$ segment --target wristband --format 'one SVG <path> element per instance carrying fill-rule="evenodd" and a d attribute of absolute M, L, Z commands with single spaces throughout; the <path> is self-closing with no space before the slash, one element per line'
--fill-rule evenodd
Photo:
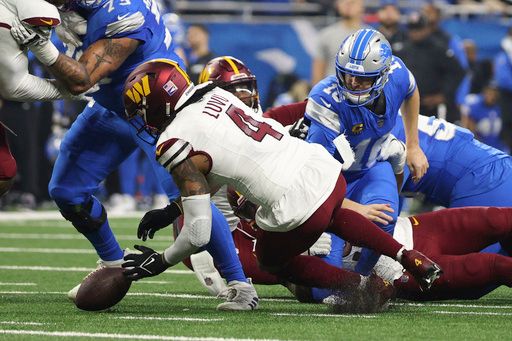
<path fill-rule="evenodd" d="M 54 65 L 58 58 L 60 53 L 58 49 L 49 41 L 47 43 L 39 46 L 35 46 L 31 47 L 31 50 L 37 58 L 43 65 L 48 66 Z"/>

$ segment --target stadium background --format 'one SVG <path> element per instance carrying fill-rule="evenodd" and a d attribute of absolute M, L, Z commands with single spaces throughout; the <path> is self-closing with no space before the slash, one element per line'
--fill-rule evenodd
<path fill-rule="evenodd" d="M 295 81 L 304 80 L 311 87 L 311 66 L 319 30 L 339 20 L 334 0 L 311 1 L 297 0 L 250 1 L 209 1 L 159 0 L 162 14 L 178 13 L 180 20 L 172 23 L 175 37 L 182 45 L 186 52 L 190 52 L 187 44 L 186 31 L 191 24 L 202 24 L 209 30 L 209 47 L 214 55 L 232 55 L 244 61 L 257 76 L 263 110 L 270 108 L 275 102 L 277 96 L 286 92 Z M 64 102 L 27 104 L 3 101 L 0 110 L 0 118 L 18 133 L 19 137 L 9 136 L 10 144 L 18 163 L 18 174 L 16 183 L 11 193 L 0 200 L 0 210 L 25 209 L 43 209 L 55 207 L 49 200 L 46 186 L 51 174 L 52 163 L 58 152 L 58 145 L 64 133 L 84 104 Z M 477 44 L 479 61 L 492 61 L 502 49 L 500 44 L 511 25 L 512 6 L 506 1 L 493 0 L 481 1 L 421 1 L 369 0 L 364 2 L 365 6 L 364 23 L 378 28 L 377 10 L 384 4 L 394 3 L 400 7 L 402 24 L 405 29 L 410 13 L 421 10 L 423 6 L 433 3 L 440 8 L 442 15 L 441 27 L 449 34 L 462 40 L 471 39 Z M 133 176 L 133 167 L 129 176 L 138 184 L 128 189 L 118 180 L 126 178 L 123 169 L 109 178 L 99 196 L 105 199 L 111 198 L 111 207 L 118 206 L 122 210 L 139 209 L 143 210 L 162 202 L 159 189 L 151 185 L 143 191 L 141 184 L 148 180 L 140 165 Z M 45 75 L 44 69 L 33 60 L 31 67 L 35 74 Z M 129 162 L 140 163 L 140 156 L 134 156 Z M 128 196 L 136 198 L 127 204 L 125 200 Z M 112 193 L 129 193 L 112 198 Z"/>

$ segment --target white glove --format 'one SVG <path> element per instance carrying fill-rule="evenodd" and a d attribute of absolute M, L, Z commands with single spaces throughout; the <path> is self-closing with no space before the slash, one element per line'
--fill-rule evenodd
<path fill-rule="evenodd" d="M 318 240 L 310 247 L 308 251 L 308 255 L 319 256 L 324 256 L 328 255 L 331 251 L 331 235 L 327 233 L 322 233 L 322 234 Z"/>
<path fill-rule="evenodd" d="M 12 24 L 10 32 L 14 39 L 22 49 L 28 47 L 34 54 L 41 63 L 47 66 L 53 65 L 57 60 L 59 56 L 59 52 L 58 50 L 49 39 L 51 35 L 51 28 L 47 27 L 34 27 L 22 22 L 16 17 Z"/>
<path fill-rule="evenodd" d="M 16 17 L 13 22 L 11 26 L 11 34 L 14 39 L 22 48 L 42 45 L 48 42 L 50 38 L 51 34 L 51 27 L 41 26 L 35 27 L 21 21 Z"/>
<path fill-rule="evenodd" d="M 401 141 L 394 136 L 395 135 L 390 134 L 388 138 L 383 143 L 381 149 L 380 157 L 377 159 L 380 161 L 388 161 L 391 165 L 393 169 L 394 174 L 401 174 L 403 173 L 407 155 L 406 150 L 406 145 Z"/>
<path fill-rule="evenodd" d="M 350 145 L 350 143 L 346 137 L 345 134 L 341 134 L 333 140 L 333 144 L 334 144 L 337 150 L 343 161 L 342 164 L 342 170 L 347 170 L 354 164 L 355 160 L 355 155 Z"/>

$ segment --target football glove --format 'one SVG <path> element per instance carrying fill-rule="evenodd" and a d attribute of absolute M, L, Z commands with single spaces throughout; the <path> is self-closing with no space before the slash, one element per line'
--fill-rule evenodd
<path fill-rule="evenodd" d="M 124 257 L 125 262 L 122 265 L 123 268 L 128 268 L 122 273 L 129 279 L 135 281 L 147 277 L 153 277 L 165 271 L 170 266 L 165 261 L 163 253 L 161 254 L 150 248 L 140 245 L 134 245 L 135 248 L 143 253 L 129 254 Z"/>
<path fill-rule="evenodd" d="M 306 139 L 308 133 L 309 127 L 305 121 L 304 122 L 304 118 L 301 118 L 292 125 L 289 130 L 289 134 L 294 137 L 304 140 Z"/>
<path fill-rule="evenodd" d="M 19 20 L 18 18 L 15 18 L 11 26 L 11 34 L 14 39 L 22 48 L 38 46 L 42 45 L 49 41 L 51 34 L 52 27 L 42 26 L 32 26 Z"/>
<path fill-rule="evenodd" d="M 152 239 L 157 231 L 168 226 L 176 219 L 182 214 L 181 210 L 178 204 L 174 201 L 164 208 L 160 209 L 156 209 L 149 211 L 144 215 L 139 224 L 137 232 L 137 237 L 141 240 L 146 241 L 148 237 Z"/>
<path fill-rule="evenodd" d="M 308 249 L 307 254 L 313 256 L 325 256 L 329 254 L 331 250 L 331 235 L 327 233 L 322 233 L 322 234 L 318 240 Z"/>

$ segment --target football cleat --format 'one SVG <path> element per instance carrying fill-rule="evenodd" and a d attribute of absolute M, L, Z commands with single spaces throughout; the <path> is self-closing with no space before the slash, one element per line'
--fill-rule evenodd
<path fill-rule="evenodd" d="M 253 285 L 248 283 L 236 281 L 231 281 L 228 285 L 227 289 L 223 292 L 220 293 L 218 297 L 226 297 L 226 302 L 222 303 L 217 306 L 217 310 L 226 311 L 242 311 L 253 310 L 257 309 L 258 304 L 259 300 L 257 293 Z"/>
<path fill-rule="evenodd" d="M 98 259 L 96 269 L 89 273 L 88 276 L 92 273 L 98 269 L 105 267 L 112 267 L 117 268 L 115 267 L 121 268 L 121 266 L 124 262 L 124 259 L 117 260 L 113 261 L 105 261 L 101 259 Z M 82 283 L 81 281 L 79 284 L 78 284 L 70 290 L 68 291 L 67 296 L 71 301 L 75 302 L 76 297 Z M 134 251 L 128 248 L 127 248 L 125 249 L 124 250 L 124 255 L 123 257 L 129 254 L 136 253 L 136 251 Z"/>
<path fill-rule="evenodd" d="M 443 272 L 440 266 L 420 252 L 414 249 L 412 250 L 403 250 L 400 262 L 404 267 L 418 282 L 423 290 L 429 290 L 435 280 L 440 277 Z"/>

